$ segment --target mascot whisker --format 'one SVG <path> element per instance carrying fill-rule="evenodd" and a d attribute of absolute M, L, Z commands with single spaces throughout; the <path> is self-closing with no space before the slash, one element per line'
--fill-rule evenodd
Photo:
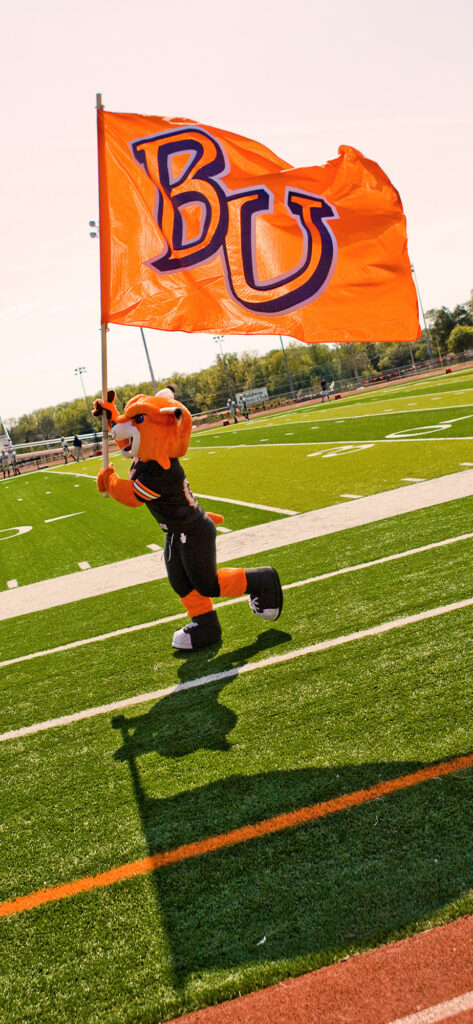
<path fill-rule="evenodd" d="M 111 464 L 97 475 L 97 487 L 100 492 L 107 492 L 117 501 L 134 509 L 146 505 L 165 533 L 164 559 L 169 581 L 191 619 L 190 623 L 174 633 L 172 646 L 181 651 L 193 652 L 221 641 L 221 627 L 211 598 L 220 597 L 238 597 L 248 593 L 251 611 L 264 620 L 275 621 L 281 613 L 283 600 L 281 585 L 276 570 L 270 567 L 251 568 L 217 568 L 216 551 L 216 524 L 223 522 L 223 516 L 204 511 L 193 495 L 179 460 L 187 452 L 192 430 L 192 418 L 188 409 L 175 399 L 173 389 L 168 387 L 153 396 L 137 395 L 127 402 L 123 414 L 119 414 L 115 404 L 115 392 L 108 391 L 107 401 L 95 400 L 94 415 L 101 416 L 105 410 L 110 431 L 122 454 L 132 460 L 128 480 L 120 478 Z"/>

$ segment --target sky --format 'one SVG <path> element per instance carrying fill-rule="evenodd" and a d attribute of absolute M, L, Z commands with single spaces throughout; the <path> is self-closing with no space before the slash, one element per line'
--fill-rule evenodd
<path fill-rule="evenodd" d="M 101 389 L 99 274 L 99 245 L 89 237 L 89 220 L 98 220 L 98 200 L 95 103 L 99 92 L 106 110 L 187 118 L 256 139 L 294 166 L 320 165 L 336 156 L 340 144 L 354 146 L 381 166 L 401 195 L 407 221 L 408 243 L 424 310 L 444 305 L 450 308 L 469 299 L 473 283 L 472 252 L 473 222 L 473 60 L 473 5 L 470 0 L 397 0 L 360 0 L 356 5 L 350 0 L 241 0 L 230 7 L 219 0 L 82 0 L 79 6 L 61 0 L 26 0 L 21 4 L 8 4 L 3 13 L 0 52 L 3 152 L 1 179 L 0 416 L 8 422 L 27 412 L 83 396 L 77 367 L 86 367 L 82 380 L 89 395 Z M 146 337 L 155 378 L 196 371 L 212 364 L 220 352 L 211 335 L 146 331 Z M 111 386 L 150 379 L 139 329 L 113 325 L 108 333 L 108 381 Z M 280 344 L 278 338 L 226 336 L 222 345 L 226 352 L 266 351 Z"/>

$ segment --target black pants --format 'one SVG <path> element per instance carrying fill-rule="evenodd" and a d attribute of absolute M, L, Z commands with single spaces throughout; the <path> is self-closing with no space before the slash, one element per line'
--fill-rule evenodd
<path fill-rule="evenodd" d="M 192 524 L 184 525 L 181 532 L 177 532 L 166 535 L 164 554 L 165 564 L 170 584 L 179 597 L 184 598 L 194 589 L 203 597 L 217 597 L 220 593 L 217 572 L 216 547 L 216 529 L 214 523 L 206 515 Z"/>

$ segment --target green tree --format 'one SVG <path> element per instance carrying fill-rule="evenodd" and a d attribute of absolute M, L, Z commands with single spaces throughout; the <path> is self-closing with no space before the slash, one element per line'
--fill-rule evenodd
<path fill-rule="evenodd" d="M 469 349 L 473 349 L 473 326 L 465 325 L 457 325 L 452 331 L 448 339 L 448 350 L 456 354 L 462 353 Z"/>
<path fill-rule="evenodd" d="M 409 348 L 406 343 L 398 343 L 392 342 L 383 344 L 383 351 L 378 364 L 381 371 L 399 367 L 407 365 L 411 363 Z"/>
<path fill-rule="evenodd" d="M 426 315 L 432 340 L 434 356 L 439 350 L 442 356 L 448 352 L 448 340 L 453 330 L 457 326 L 473 326 L 473 318 L 469 304 L 459 304 L 452 311 L 443 305 L 440 309 L 429 310 Z"/>

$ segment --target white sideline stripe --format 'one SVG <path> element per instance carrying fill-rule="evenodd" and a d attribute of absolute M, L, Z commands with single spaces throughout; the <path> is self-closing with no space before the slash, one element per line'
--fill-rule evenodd
<path fill-rule="evenodd" d="M 473 1008 L 473 990 L 444 1002 L 420 1011 L 415 1012 L 407 1016 L 388 1022 L 388 1024 L 436 1024 L 467 1010 Z"/>
<path fill-rule="evenodd" d="M 194 492 L 196 497 L 212 501 L 232 504 L 267 511 L 271 511 L 290 516 L 299 514 L 295 511 L 261 504 L 247 502 L 233 498 L 227 498 L 215 495 L 210 495 Z M 96 477 L 88 476 L 84 474 L 73 474 L 75 475 L 96 481 Z M 221 448 L 233 448 L 233 445 L 227 446 L 222 445 Z M 314 442 L 304 442 L 304 444 L 311 444 Z M 63 473 L 60 475 L 74 475 Z M 62 473 L 56 470 L 52 472 Z M 209 453 L 214 454 L 213 450 Z"/>
<path fill-rule="evenodd" d="M 82 512 L 78 512 L 64 515 L 44 520 L 45 523 L 50 523 L 68 518 L 76 516 L 81 514 L 85 514 L 85 511 L 80 511 Z"/>
<path fill-rule="evenodd" d="M 402 627 L 418 623 L 473 606 L 473 597 L 458 602 L 382 623 L 376 626 L 320 642 L 309 646 L 231 668 L 222 672 L 212 674 L 166 688 L 138 695 L 118 701 L 16 729 L 0 734 L 0 742 L 23 737 L 92 718 L 129 707 L 140 705 L 169 696 L 173 694 L 228 678 L 235 677 L 313 654 L 321 653 L 331 649 L 351 642 L 386 633 Z"/>
<path fill-rule="evenodd" d="M 356 439 L 352 438 L 341 438 L 335 441 L 329 440 L 316 442 L 316 439 L 300 442 L 265 442 L 268 447 L 282 447 L 286 449 L 293 447 L 311 447 L 315 445 L 322 446 L 356 445 L 367 444 L 371 445 L 384 443 L 389 445 L 414 442 L 423 443 L 439 442 L 444 441 L 456 442 L 473 440 L 473 436 L 468 435 L 450 436 L 436 433 L 431 436 L 424 434 L 422 436 L 369 438 Z M 242 449 L 259 448 L 259 444 L 243 443 L 239 444 L 220 444 L 217 449 L 213 448 L 211 452 L 222 451 L 238 451 Z M 50 472 L 60 475 L 76 476 L 82 479 L 96 480 L 95 476 L 84 474 L 64 474 L 59 470 L 51 470 Z M 236 504 L 246 504 L 234 499 L 226 499 L 217 496 L 212 500 L 227 501 Z M 200 446 L 198 450 L 194 448 L 191 454 L 206 450 L 205 446 Z M 311 428 L 319 430 L 320 424 Z"/>
<path fill-rule="evenodd" d="M 292 516 L 299 514 L 295 511 L 266 505 L 262 504 L 252 503 L 232 498 L 226 498 L 219 496 L 208 495 L 196 492 L 194 492 L 196 497 L 211 501 L 226 503 L 267 511 L 271 511 L 285 515 Z"/>
<path fill-rule="evenodd" d="M 272 550 L 391 518 L 459 499 L 473 496 L 473 469 L 464 469 L 458 472 L 416 484 L 412 484 L 347 502 L 343 502 L 219 536 L 217 540 L 217 556 L 219 564 Z M 97 567 L 84 572 L 77 572 L 0 592 L 0 621 L 15 617 L 144 584 L 166 578 L 163 556 L 150 553 Z"/>
<path fill-rule="evenodd" d="M 362 570 L 452 544 L 461 541 L 473 539 L 473 533 L 468 533 L 386 556 L 367 562 L 345 567 L 316 576 L 293 582 L 282 586 L 283 591 L 289 590 L 324 581 L 335 577 Z M 156 627 L 160 625 L 179 620 L 186 617 L 186 613 L 178 613 L 174 615 L 119 629 L 103 634 L 85 638 L 62 645 L 6 660 L 0 663 L 0 669 L 15 664 L 58 653 L 125 635 L 138 631 Z M 237 603 L 242 603 L 248 600 L 248 594 L 221 602 L 217 605 L 218 610 Z"/>
<path fill-rule="evenodd" d="M 328 406 L 325 406 L 326 413 L 320 413 L 320 404 L 314 407 L 313 414 L 310 418 L 296 419 L 297 411 L 281 414 L 277 421 L 269 421 L 266 417 L 262 417 L 258 422 L 246 427 L 245 433 L 252 430 L 268 429 L 288 425 L 311 424 L 316 416 L 319 423 L 344 422 L 367 418 L 375 418 L 387 415 L 401 415 L 405 414 L 412 415 L 417 413 L 447 411 L 467 408 L 471 408 L 471 404 L 449 404 L 433 409 L 429 407 L 423 407 L 414 410 L 410 408 L 402 409 L 385 409 L 372 412 L 349 415 L 344 414 L 343 419 L 334 420 L 334 417 L 328 414 Z M 401 395 L 397 396 L 390 395 L 389 399 L 383 396 L 372 399 L 368 404 L 381 403 L 386 400 L 393 401 L 403 401 L 407 399 Z M 432 392 L 420 397 L 424 398 L 432 398 L 439 400 L 450 395 L 463 393 L 455 389 L 446 395 L 434 396 Z M 347 399 L 342 408 L 351 411 L 357 404 Z M 220 432 L 212 432 L 212 437 L 221 436 Z M 234 430 L 230 433 L 241 433 L 241 431 Z"/>
<path fill-rule="evenodd" d="M 473 436 L 437 436 L 424 436 L 419 437 L 413 436 L 412 437 L 366 438 L 358 440 L 352 438 L 348 439 L 340 439 L 336 441 L 317 442 L 315 440 L 300 442 L 275 442 L 265 441 L 267 447 L 281 447 L 287 449 L 291 447 L 312 447 L 316 444 L 320 445 L 331 445 L 335 447 L 341 445 L 362 444 L 371 445 L 384 443 L 389 444 L 412 442 L 414 441 L 419 442 L 426 443 L 442 441 L 469 441 L 473 440 Z M 218 446 L 218 451 L 240 451 L 242 448 L 247 449 L 259 448 L 259 444 L 244 444 L 226 445 L 222 444 Z M 216 454 L 214 450 L 208 454 Z M 223 500 L 222 497 L 214 500 Z M 204 446 L 198 450 L 204 450 Z"/>
<path fill-rule="evenodd" d="M 51 649 L 47 649 L 10 659 L 0 662 L 0 668 L 6 667 L 26 661 L 74 649 L 94 643 L 100 642 L 154 627 L 181 619 L 187 617 L 185 612 L 159 619 L 122 628 L 103 634 L 97 635 L 61 645 Z M 244 600 L 243 598 L 238 598 L 231 602 L 225 602 L 226 604 Z"/>
<path fill-rule="evenodd" d="M 72 472 L 59 469 L 50 469 L 42 472 L 49 472 L 53 474 L 62 475 L 69 477 L 76 477 L 82 479 L 88 479 L 92 480 L 96 482 L 97 476 L 89 474 L 77 472 Z"/>

